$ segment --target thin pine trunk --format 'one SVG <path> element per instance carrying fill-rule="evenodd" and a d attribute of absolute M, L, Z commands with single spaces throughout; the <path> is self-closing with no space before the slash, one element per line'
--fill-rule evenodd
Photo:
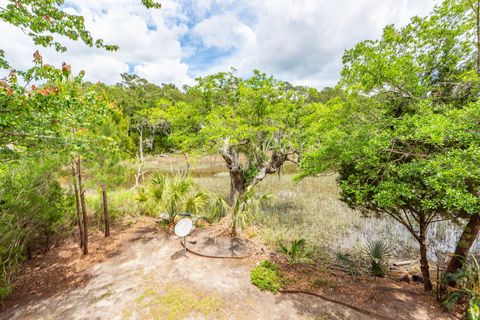
<path fill-rule="evenodd" d="M 89 253 L 88 248 L 88 221 L 86 204 L 85 199 L 85 190 L 83 190 L 82 176 L 81 171 L 81 161 L 79 157 L 77 160 L 77 173 L 79 190 L 80 196 L 80 200 L 82 212 L 83 220 L 83 254 L 86 255 Z"/>
<path fill-rule="evenodd" d="M 80 247 L 83 248 L 83 232 L 81 220 L 80 216 L 81 216 L 80 200 L 78 187 L 77 182 L 77 178 L 74 165 L 72 165 L 73 186 L 74 187 L 75 199 L 77 218 L 77 223 L 79 228 L 80 240 Z"/>
<path fill-rule="evenodd" d="M 102 190 L 103 206 L 104 219 L 105 233 L 105 237 L 109 237 L 110 235 L 110 217 L 108 209 L 108 204 L 106 187 L 104 186 L 102 186 Z"/>

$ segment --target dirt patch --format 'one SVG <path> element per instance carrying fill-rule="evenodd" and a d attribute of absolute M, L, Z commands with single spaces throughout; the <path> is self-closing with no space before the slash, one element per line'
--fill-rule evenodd
<path fill-rule="evenodd" d="M 77 244 L 70 238 L 44 256 L 38 256 L 26 263 L 18 278 L 15 290 L 0 313 L 0 319 L 19 320 L 62 319 L 263 319 L 369 319 L 371 318 L 345 307 L 314 297 L 296 294 L 274 294 L 260 291 L 250 283 L 250 270 L 266 256 L 255 243 L 255 254 L 247 259 L 209 259 L 189 254 L 185 257 L 178 237 L 167 235 L 156 228 L 154 220 L 143 220 L 125 229 L 115 229 L 111 239 L 103 239 L 100 234 L 92 236 L 91 242 L 92 254 L 83 258 Z M 423 294 L 420 286 L 399 284 L 390 279 L 359 278 L 355 280 L 350 276 L 321 265 L 301 266 L 290 266 L 280 261 L 282 271 L 288 280 L 288 289 L 307 289 L 374 312 L 400 319 L 450 319 L 451 316 L 442 312 L 432 296 Z M 194 245 L 208 253 L 221 254 L 232 251 L 236 254 L 242 254 L 251 250 L 252 242 L 226 239 L 209 239 L 210 230 L 198 229 L 188 240 L 198 241 Z"/>
<path fill-rule="evenodd" d="M 407 283 L 395 280 L 396 276 L 381 278 L 365 275 L 352 276 L 342 271 L 329 268 L 328 264 L 300 265 L 290 265 L 280 256 L 275 254 L 271 257 L 280 267 L 280 271 L 285 276 L 286 290 L 301 290 L 319 294 L 350 305 L 393 319 L 405 320 L 422 319 L 457 319 L 458 315 L 449 314 L 443 310 L 437 301 L 433 293 L 425 293 L 421 284 Z"/>
<path fill-rule="evenodd" d="M 92 276 L 88 271 L 90 267 L 120 254 L 121 248 L 128 240 L 143 239 L 142 234 L 147 230 L 152 234 L 152 219 L 142 218 L 132 225 L 116 226 L 112 228 L 112 236 L 106 239 L 101 231 L 91 230 L 89 236 L 89 255 L 84 256 L 80 247 L 78 234 L 58 241 L 47 253 L 39 252 L 33 254 L 32 259 L 24 262 L 21 269 L 13 281 L 14 285 L 12 293 L 0 307 L 0 312 L 20 306 L 25 305 L 34 300 L 43 299 L 86 285 Z"/>
<path fill-rule="evenodd" d="M 301 296 L 274 295 L 268 292 L 262 292 L 250 284 L 250 271 L 256 263 L 248 259 L 243 260 L 227 259 L 208 259 L 188 254 L 184 256 L 178 237 L 170 236 L 147 229 L 134 226 L 118 253 L 100 263 L 92 265 L 86 272 L 90 279 L 82 285 L 61 291 L 47 298 L 37 297 L 28 303 L 24 301 L 17 306 L 0 313 L 0 319 L 19 320 L 66 319 L 256 319 L 268 317 L 270 319 L 369 319 L 353 311 L 318 299 Z"/>
<path fill-rule="evenodd" d="M 252 255 L 255 250 L 254 245 L 251 241 L 238 238 L 220 237 L 214 238 L 202 231 L 197 229 L 193 233 L 191 236 L 187 237 L 187 247 L 191 250 L 203 255 L 221 257 L 246 257 Z"/>

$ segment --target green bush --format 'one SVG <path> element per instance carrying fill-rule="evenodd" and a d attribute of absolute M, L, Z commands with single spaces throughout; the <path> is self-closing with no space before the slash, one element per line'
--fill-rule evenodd
<path fill-rule="evenodd" d="M 177 215 L 186 212 L 198 215 L 203 215 L 209 203 L 209 195 L 203 191 L 199 191 L 193 180 L 188 178 L 172 177 L 156 173 L 150 179 L 145 186 L 140 187 L 137 192 L 137 199 L 140 204 L 141 208 L 146 208 L 149 214 L 156 213 L 155 215 L 167 220 L 169 225 L 173 224 Z"/>
<path fill-rule="evenodd" d="M 251 270 L 251 280 L 252 284 L 258 287 L 262 291 L 270 291 L 276 294 L 283 286 L 282 277 L 278 270 L 278 266 L 269 261 L 264 261 Z"/>
<path fill-rule="evenodd" d="M 2 281 L 0 288 L 0 306 L 2 302 L 8 295 L 10 295 L 12 287 L 11 286 L 9 282 L 10 281 Z"/>
<path fill-rule="evenodd" d="M 466 264 L 464 268 L 454 273 L 447 273 L 442 280 L 445 285 L 447 285 L 451 282 L 455 282 L 457 286 L 456 290 L 450 292 L 442 304 L 446 309 L 451 310 L 454 305 L 462 301 L 468 301 L 468 305 L 466 313 L 466 319 L 471 320 L 480 320 L 480 265 L 475 256 L 471 255 L 472 259 L 471 263 Z"/>
<path fill-rule="evenodd" d="M 11 281 L 14 274 L 20 264 L 26 257 L 27 246 L 48 250 L 50 246 L 50 240 L 53 235 L 61 233 L 68 229 L 72 222 L 73 213 L 72 198 L 67 195 L 58 181 L 61 170 L 61 166 L 55 158 L 38 161 L 23 160 L 10 166 L 8 171 L 0 172 L 0 266 L 0 302 L 11 291 Z"/>
<path fill-rule="evenodd" d="M 116 190 L 107 190 L 108 198 L 108 205 L 111 221 L 114 222 L 120 220 L 125 217 L 137 217 L 142 214 L 146 215 L 148 214 L 144 214 L 147 210 L 143 208 L 136 198 L 136 192 L 129 189 L 120 189 Z M 103 225 L 103 200 L 100 190 L 98 192 L 88 195 L 86 200 L 88 208 L 95 213 L 96 221 L 101 225 Z"/>
<path fill-rule="evenodd" d="M 306 239 L 298 239 L 300 240 L 295 240 L 291 242 L 289 246 L 286 246 L 280 243 L 279 249 L 282 254 L 286 257 L 289 264 L 313 263 L 314 259 L 315 250 L 307 245 Z"/>
<path fill-rule="evenodd" d="M 366 247 L 366 253 L 370 260 L 371 265 L 370 266 L 370 272 L 375 276 L 384 277 L 388 271 L 388 260 L 391 256 L 392 252 L 388 244 L 380 240 L 379 241 L 369 242 Z"/>

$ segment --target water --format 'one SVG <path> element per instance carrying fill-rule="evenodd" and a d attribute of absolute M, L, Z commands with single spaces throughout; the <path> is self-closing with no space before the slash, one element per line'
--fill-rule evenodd
<path fill-rule="evenodd" d="M 405 227 L 390 217 L 379 219 L 365 218 L 354 224 L 347 233 L 340 245 L 341 250 L 350 249 L 359 246 L 364 246 L 370 241 L 382 240 L 387 242 L 393 250 L 397 258 L 402 259 L 414 259 L 418 258 L 418 243 L 408 231 Z M 427 246 L 428 250 L 427 254 L 430 261 L 434 263 L 438 263 L 442 264 L 449 260 L 449 254 L 454 252 L 457 242 L 462 232 L 464 224 L 460 226 L 449 221 L 443 221 L 434 223 L 430 225 L 427 233 Z M 480 250 L 480 240 L 478 236 L 470 252 L 478 256 Z"/>

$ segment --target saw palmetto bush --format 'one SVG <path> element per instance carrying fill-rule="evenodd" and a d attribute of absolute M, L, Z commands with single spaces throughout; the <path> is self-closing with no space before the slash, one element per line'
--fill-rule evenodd
<path fill-rule="evenodd" d="M 375 276 L 384 277 L 388 271 L 388 261 L 392 255 L 391 247 L 384 241 L 379 240 L 377 241 L 369 242 L 365 249 L 366 254 L 370 261 L 370 272 Z"/>
<path fill-rule="evenodd" d="M 314 260 L 315 250 L 307 244 L 306 239 L 299 239 L 292 241 L 289 245 L 279 244 L 279 250 L 286 258 L 289 264 L 312 263 Z"/>
<path fill-rule="evenodd" d="M 467 301 L 468 305 L 466 313 L 466 319 L 471 320 L 480 320 L 480 266 L 478 261 L 472 254 L 472 261 L 462 269 L 454 273 L 447 273 L 443 279 L 444 284 L 452 283 L 453 282 L 457 284 L 456 288 L 449 288 L 449 293 L 447 297 L 442 303 L 444 307 L 450 310 L 454 307 L 454 305 L 462 301 Z"/>
<path fill-rule="evenodd" d="M 248 187 L 243 193 L 234 198 L 233 202 L 230 206 L 223 198 L 219 197 L 212 201 L 209 209 L 210 211 L 210 216 L 212 220 L 219 220 L 224 217 L 225 225 L 221 229 L 219 234 L 228 234 L 232 236 L 237 236 L 238 232 L 244 229 L 247 225 L 253 221 L 258 214 L 261 214 L 262 205 L 269 200 L 269 196 L 265 194 L 258 194 L 252 187 Z"/>
<path fill-rule="evenodd" d="M 208 194 L 198 189 L 191 179 L 179 177 L 170 177 L 156 173 L 148 182 L 145 186 L 139 188 L 137 199 L 144 203 L 144 207 L 150 208 L 150 210 L 154 210 L 169 224 L 173 224 L 178 214 L 185 213 L 189 213 L 197 215 L 202 214 L 207 207 L 209 202 L 209 198 Z"/>
<path fill-rule="evenodd" d="M 237 229 L 243 230 L 250 222 L 254 220 L 256 214 L 260 213 L 262 204 L 266 202 L 269 198 L 269 196 L 265 194 L 259 194 L 254 191 L 253 187 L 248 187 L 243 194 L 236 197 L 232 205 L 228 207 L 228 210 L 231 221 L 231 235 L 237 235 Z"/>

